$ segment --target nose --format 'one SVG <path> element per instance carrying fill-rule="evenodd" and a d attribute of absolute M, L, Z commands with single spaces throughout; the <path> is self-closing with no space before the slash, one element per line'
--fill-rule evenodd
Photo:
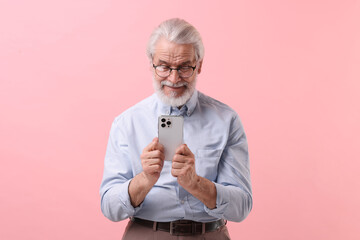
<path fill-rule="evenodd" d="M 179 82 L 181 80 L 180 78 L 177 70 L 172 70 L 170 74 L 167 78 L 170 82 L 175 83 Z"/>

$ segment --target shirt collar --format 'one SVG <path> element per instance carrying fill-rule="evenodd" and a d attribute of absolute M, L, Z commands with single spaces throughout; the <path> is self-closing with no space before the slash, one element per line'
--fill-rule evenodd
<path fill-rule="evenodd" d="M 189 118 L 191 115 L 196 107 L 198 96 L 198 91 L 196 90 L 194 90 L 194 92 L 191 97 L 179 111 L 177 108 L 178 107 L 173 107 L 169 105 L 164 104 L 158 97 L 156 93 L 155 93 L 157 100 L 161 116 L 162 115 L 171 115 L 172 112 L 176 112 L 180 115 L 184 115 L 186 114 Z"/>

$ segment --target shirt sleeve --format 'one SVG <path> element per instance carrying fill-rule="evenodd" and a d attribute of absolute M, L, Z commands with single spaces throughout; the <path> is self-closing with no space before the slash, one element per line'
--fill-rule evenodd
<path fill-rule="evenodd" d="M 134 176 L 132 170 L 128 152 L 129 151 L 127 142 L 123 131 L 124 127 L 122 123 L 123 128 L 121 130 L 119 122 L 122 119 L 116 118 L 113 123 L 111 128 L 105 157 L 103 179 L 100 187 L 101 203 L 101 210 L 106 217 L 112 221 L 120 221 L 135 215 L 136 212 L 140 210 L 142 205 L 135 208 L 131 205 L 130 198 L 128 191 L 129 184 Z"/>
<path fill-rule="evenodd" d="M 230 126 L 229 136 L 227 144 L 222 154 L 218 168 L 218 174 L 217 178 L 214 182 L 217 191 L 216 208 L 210 209 L 205 206 L 205 210 L 208 214 L 217 218 L 222 218 L 230 221 L 239 222 L 245 219 L 252 209 L 252 194 L 250 174 L 248 149 L 248 145 L 245 133 L 242 125 L 237 114 Z"/>

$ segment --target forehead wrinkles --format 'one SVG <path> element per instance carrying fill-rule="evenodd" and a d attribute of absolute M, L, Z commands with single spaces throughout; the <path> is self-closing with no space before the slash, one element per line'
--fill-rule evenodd
<path fill-rule="evenodd" d="M 156 44 L 154 58 L 158 60 L 162 60 L 172 64 L 178 64 L 182 62 L 189 61 L 193 61 L 195 58 L 195 52 L 193 46 L 190 44 L 178 44 L 170 42 L 164 39 L 162 39 Z"/>
<path fill-rule="evenodd" d="M 193 55 L 191 54 L 183 54 L 185 53 L 179 54 L 175 54 L 164 52 L 160 52 L 155 55 L 156 57 L 157 55 L 156 59 L 159 60 L 165 61 L 165 62 L 173 64 L 179 64 L 187 61 L 191 61 L 191 63 L 194 59 Z"/>

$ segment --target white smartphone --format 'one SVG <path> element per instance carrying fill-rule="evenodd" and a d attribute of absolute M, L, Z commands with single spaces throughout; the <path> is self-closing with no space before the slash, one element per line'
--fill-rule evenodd
<path fill-rule="evenodd" d="M 165 160 L 168 161 L 172 161 L 172 159 L 175 154 L 176 148 L 182 144 L 183 144 L 183 124 L 184 120 L 182 116 L 161 115 L 158 119 L 158 135 L 159 141 L 164 147 Z"/>

